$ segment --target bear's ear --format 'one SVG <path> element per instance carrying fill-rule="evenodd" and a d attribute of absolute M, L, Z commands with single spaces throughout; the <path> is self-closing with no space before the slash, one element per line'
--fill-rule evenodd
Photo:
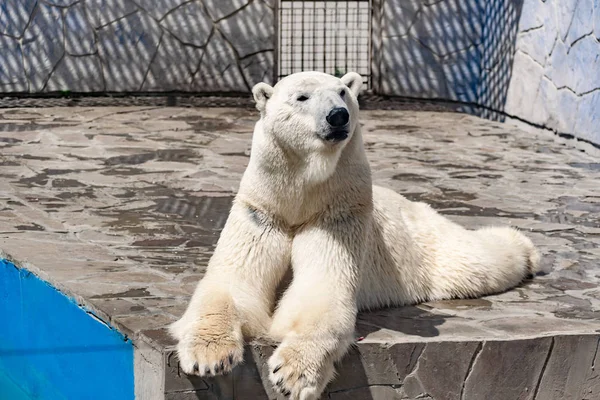
<path fill-rule="evenodd" d="M 341 77 L 341 81 L 348 87 L 349 87 L 356 97 L 358 97 L 363 83 L 363 79 L 358 73 L 354 72 L 350 72 Z"/>
<path fill-rule="evenodd" d="M 252 91 L 254 99 L 255 100 L 257 109 L 262 113 L 265 109 L 267 102 L 273 93 L 273 87 L 265 83 L 258 83 L 253 87 Z"/>

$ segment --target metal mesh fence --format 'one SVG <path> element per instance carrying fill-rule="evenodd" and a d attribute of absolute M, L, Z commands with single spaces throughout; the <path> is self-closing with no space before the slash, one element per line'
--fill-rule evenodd
<path fill-rule="evenodd" d="M 279 5 L 278 28 L 279 32 L 278 71 L 278 78 L 300 71 L 315 70 L 340 76 L 349 71 L 357 72 L 364 77 L 366 86 L 370 89 L 371 67 L 371 0 L 335 1 L 321 0 L 307 1 L 280 0 Z"/>

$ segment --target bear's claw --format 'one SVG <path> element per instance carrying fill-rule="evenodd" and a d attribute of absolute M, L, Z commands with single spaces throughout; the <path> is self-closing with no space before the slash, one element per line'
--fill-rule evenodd
<path fill-rule="evenodd" d="M 171 326 L 172 333 L 179 341 L 176 350 L 181 370 L 187 374 L 210 377 L 215 375 L 228 373 L 239 363 L 243 362 L 244 342 L 240 323 L 236 320 L 227 315 L 216 313 L 194 318 L 183 318 Z"/>
<path fill-rule="evenodd" d="M 195 375 L 211 377 L 220 374 L 227 374 L 239 363 L 243 361 L 243 342 L 238 343 L 230 341 L 226 341 L 223 343 L 205 342 L 199 339 L 196 343 L 190 344 L 181 343 L 177 348 L 180 368 L 186 373 Z"/>
<path fill-rule="evenodd" d="M 270 371 L 269 378 L 275 391 L 294 400 L 316 400 L 320 395 L 322 390 L 333 374 L 333 363 L 331 366 L 331 372 L 327 366 L 329 364 L 318 357 L 312 358 L 309 352 L 306 351 L 304 343 L 300 343 L 298 347 L 283 344 L 277 349 L 268 362 Z"/>

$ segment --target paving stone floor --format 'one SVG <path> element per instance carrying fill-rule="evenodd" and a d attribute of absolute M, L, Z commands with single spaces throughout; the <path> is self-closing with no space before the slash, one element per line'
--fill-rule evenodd
<path fill-rule="evenodd" d="M 564 382 L 563 392 L 574 385 L 589 391 L 577 398 L 599 398 L 600 376 L 595 371 L 600 323 L 600 157 L 559 142 L 545 132 L 527 132 L 508 123 L 502 124 L 452 112 L 369 110 L 362 112 L 365 141 L 375 183 L 392 188 L 413 200 L 426 201 L 448 217 L 473 229 L 485 225 L 512 225 L 525 231 L 543 252 L 542 273 L 514 290 L 482 299 L 438 302 L 360 315 L 356 335 L 366 337 L 348 359 L 363 365 L 359 378 L 351 361 L 346 361 L 340 378 L 328 389 L 329 398 L 477 398 L 513 400 L 512 394 L 478 385 L 485 375 L 484 362 L 509 364 L 527 361 L 532 373 L 514 375 L 529 392 L 524 398 L 553 399 L 549 393 L 556 393 L 553 373 L 560 375 L 562 362 L 580 348 L 591 368 L 577 374 L 576 382 Z M 183 312 L 187 301 L 206 266 L 248 160 L 256 111 L 246 108 L 190 108 L 150 107 L 75 107 L 0 109 L 0 250 L 71 296 L 132 338 L 137 349 L 163 353 L 166 372 L 159 373 L 165 398 L 208 398 L 216 383 L 188 380 L 176 371 L 170 375 L 172 342 L 163 329 Z M 427 367 L 427 360 L 443 360 L 444 354 L 451 354 L 453 374 L 441 383 L 439 370 Z M 506 349 L 498 344 L 511 339 L 516 359 L 503 358 Z M 260 383 L 261 364 L 257 361 L 253 380 Z M 394 344 L 401 344 L 393 357 L 389 355 Z M 532 359 L 522 360 L 519 354 L 531 354 Z M 451 395 L 435 395 L 436 389 Z M 265 396 L 274 397 L 267 387 Z"/>

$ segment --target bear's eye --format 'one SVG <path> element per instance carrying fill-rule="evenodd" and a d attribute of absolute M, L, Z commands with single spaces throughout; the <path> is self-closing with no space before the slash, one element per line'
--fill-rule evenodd
<path fill-rule="evenodd" d="M 339 92 L 339 96 L 342 98 L 344 98 L 344 97 L 346 93 L 344 89 L 343 89 Z"/>
<path fill-rule="evenodd" d="M 305 95 L 301 95 L 297 97 L 297 101 L 301 101 L 301 102 L 305 101 L 309 99 L 309 97 Z"/>

